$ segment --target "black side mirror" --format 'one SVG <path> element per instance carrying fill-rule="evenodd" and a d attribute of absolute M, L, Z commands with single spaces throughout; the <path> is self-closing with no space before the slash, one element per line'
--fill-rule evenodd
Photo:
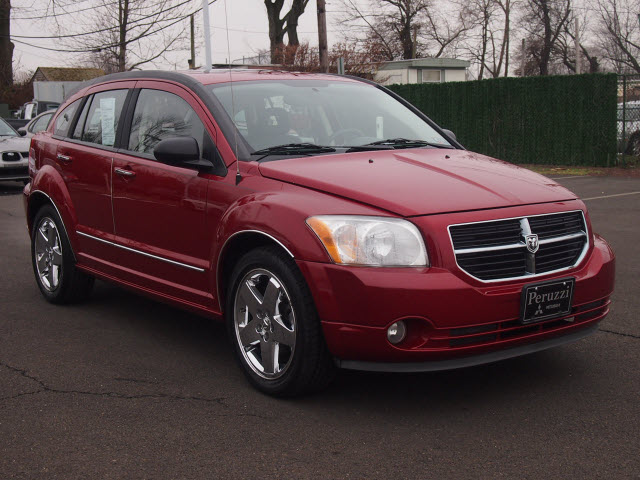
<path fill-rule="evenodd" d="M 157 160 L 163 163 L 179 166 L 186 162 L 197 162 L 200 158 L 200 153 L 198 144 L 194 137 L 173 137 L 160 141 L 153 150 L 154 155 Z"/>
<path fill-rule="evenodd" d="M 26 136 L 27 132 L 24 128 L 19 128 L 18 130 L 18 134 L 23 137 Z"/>
<path fill-rule="evenodd" d="M 455 141 L 457 141 L 457 139 L 455 133 L 450 130 L 446 129 L 442 129 L 443 132 L 449 137 Z"/>
<path fill-rule="evenodd" d="M 445 129 L 447 128 L 443 128 L 442 131 L 450 138 L 456 141 L 457 143 L 458 139 L 456 137 L 456 136 L 457 135 L 450 130 Z"/>

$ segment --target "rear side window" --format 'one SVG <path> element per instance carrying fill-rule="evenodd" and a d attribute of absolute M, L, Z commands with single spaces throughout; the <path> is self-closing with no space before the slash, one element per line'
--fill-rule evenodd
<path fill-rule="evenodd" d="M 74 117 L 76 111 L 79 105 L 80 100 L 76 100 L 65 108 L 57 117 L 55 123 L 54 134 L 61 136 L 66 136 L 70 125 Z"/>
<path fill-rule="evenodd" d="M 92 98 L 88 100 L 74 132 L 73 138 L 78 138 L 83 141 L 100 145 L 112 147 L 115 143 L 116 132 L 128 90 L 123 89 L 95 93 Z"/>
<path fill-rule="evenodd" d="M 139 95 L 132 122 L 128 146 L 129 151 L 152 154 L 155 147 L 160 141 L 171 137 L 190 136 L 197 140 L 201 154 L 206 158 L 205 154 L 212 148 L 213 144 L 201 120 L 191 106 L 182 98 L 174 94 L 160 90 L 142 89 Z"/>
<path fill-rule="evenodd" d="M 45 114 L 40 117 L 32 126 L 30 130 L 33 133 L 37 133 L 46 129 L 50 120 L 52 116 L 52 114 Z"/>

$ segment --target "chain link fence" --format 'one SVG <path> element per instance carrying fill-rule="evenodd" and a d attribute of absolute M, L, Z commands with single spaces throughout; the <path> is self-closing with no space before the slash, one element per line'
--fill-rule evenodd
<path fill-rule="evenodd" d="M 640 157 L 640 74 L 634 74 L 632 75 L 618 75 L 617 106 L 617 146 L 621 162 L 629 161 L 628 157 Z"/>

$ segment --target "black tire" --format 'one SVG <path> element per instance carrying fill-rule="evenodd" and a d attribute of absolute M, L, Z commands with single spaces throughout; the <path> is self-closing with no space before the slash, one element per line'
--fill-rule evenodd
<path fill-rule="evenodd" d="M 237 359 L 250 383 L 259 390 L 267 394 L 280 397 L 301 395 L 325 388 L 334 377 L 336 368 L 325 343 L 320 322 L 307 284 L 293 259 L 275 247 L 261 247 L 247 253 L 238 261 L 231 275 L 226 302 L 226 319 L 229 336 Z M 275 320 L 271 318 L 271 342 L 278 344 L 275 356 L 284 356 L 286 364 L 280 372 L 275 369 L 273 374 L 267 373 L 267 368 L 261 372 L 251 358 L 259 356 L 262 363 L 267 363 L 257 351 L 270 342 L 264 337 L 269 334 L 269 328 L 264 328 L 256 334 L 261 337 L 249 347 L 254 353 L 249 352 L 243 347 L 240 333 L 242 321 L 253 316 L 247 314 L 248 306 L 244 310 L 237 310 L 244 300 L 239 291 L 242 281 L 243 289 L 248 278 L 269 278 L 269 274 L 279 286 L 276 304 L 279 306 L 274 317 L 281 318 L 278 329 L 282 331 L 282 326 L 285 322 L 294 332 L 287 331 L 291 339 L 296 338 L 293 348 L 275 340 L 278 332 L 274 332 Z M 258 314 L 260 321 L 255 324 L 262 327 L 262 321 L 269 323 L 268 315 Z M 246 323 L 251 335 L 255 336 L 253 325 Z M 261 305 L 266 305 L 267 295 L 265 291 Z M 277 357 L 274 364 L 280 365 Z M 240 318 L 240 323 L 236 322 L 236 317 Z M 276 378 L 266 378 L 269 374 Z"/>
<path fill-rule="evenodd" d="M 31 252 L 32 264 L 36 281 L 41 292 L 47 301 L 54 304 L 76 303 L 85 300 L 90 295 L 94 282 L 94 278 L 78 270 L 75 266 L 75 262 L 71 247 L 62 222 L 55 209 L 50 205 L 45 205 L 38 210 L 35 216 L 32 227 L 31 244 Z M 42 234 L 41 229 L 48 232 L 52 231 L 53 243 L 58 245 L 53 248 L 54 253 L 45 253 L 43 259 L 41 254 L 36 253 L 38 241 L 37 236 Z M 53 269 L 51 262 L 60 264 L 57 270 L 52 270 L 52 276 L 45 275 L 47 257 L 50 261 L 47 268 Z M 38 261 L 45 264 L 45 268 L 39 272 Z M 55 225 L 55 230 L 51 229 L 52 224 Z M 57 241 L 54 239 L 57 234 Z"/>

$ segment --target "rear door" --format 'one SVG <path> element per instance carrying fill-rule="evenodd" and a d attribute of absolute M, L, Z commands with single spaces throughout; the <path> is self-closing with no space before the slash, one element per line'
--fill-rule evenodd
<path fill-rule="evenodd" d="M 111 202 L 111 166 L 115 152 L 116 138 L 122 117 L 122 112 L 134 82 L 119 82 L 116 89 L 113 84 L 100 86 L 90 91 L 79 103 L 69 129 L 61 140 L 57 150 L 56 161 L 60 166 L 73 206 L 77 219 L 76 228 L 81 254 L 90 257 L 88 263 L 104 257 L 104 241 L 112 240 L 114 232 Z M 64 132 L 56 130 L 60 135 Z"/>
<path fill-rule="evenodd" d="M 128 125 L 120 152 L 113 158 L 113 192 L 112 199 L 116 240 L 123 247 L 122 263 L 128 270 L 122 273 L 132 281 L 170 296 L 175 296 L 202 305 L 211 305 L 211 297 L 208 272 L 210 267 L 211 229 L 207 228 L 205 214 L 209 179 L 195 169 L 164 164 L 157 161 L 153 155 L 153 149 L 163 139 L 179 136 L 192 136 L 198 141 L 202 158 L 213 158 L 215 132 L 204 125 L 205 112 L 197 101 L 187 90 L 173 84 L 141 80 L 136 86 L 137 99 L 130 107 Z"/>

